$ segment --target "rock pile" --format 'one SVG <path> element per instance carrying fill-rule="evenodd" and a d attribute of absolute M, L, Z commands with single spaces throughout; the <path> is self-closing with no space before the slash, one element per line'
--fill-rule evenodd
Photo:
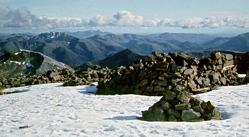
<path fill-rule="evenodd" d="M 214 119 L 219 120 L 221 119 L 221 115 L 216 107 L 213 106 L 210 101 L 206 102 L 196 98 L 190 96 L 190 93 L 183 91 L 173 91 L 170 90 L 166 91 L 164 96 L 162 97 L 160 101 L 156 103 L 147 110 L 142 112 L 142 117 L 138 119 L 149 121 L 188 121 L 188 122 L 209 120 Z"/>
<path fill-rule="evenodd" d="M 112 70 L 107 68 L 101 68 L 96 66 L 92 69 L 88 69 L 87 71 L 80 71 L 75 73 L 75 76 L 71 77 L 64 82 L 63 86 L 70 86 L 85 85 L 92 84 L 90 83 L 95 82 L 102 81 L 110 79 L 110 75 L 112 72 Z"/>
<path fill-rule="evenodd" d="M 209 91 L 215 86 L 224 85 L 234 85 L 238 84 L 238 76 L 236 70 L 236 66 L 234 65 L 233 56 L 229 54 L 224 54 L 219 52 L 211 54 L 211 57 L 205 58 L 200 60 L 191 57 L 185 54 L 169 53 L 170 54 L 160 53 L 154 52 L 151 57 L 145 57 L 139 60 L 134 64 L 125 68 L 115 71 L 111 77 L 109 81 L 100 81 L 98 87 L 97 94 L 129 94 L 152 95 L 162 95 L 168 90 L 173 90 L 173 87 L 180 91 L 185 90 L 192 93 L 196 94 Z"/>
<path fill-rule="evenodd" d="M 39 74 L 30 76 L 22 77 L 11 78 L 7 79 L 5 78 L 0 79 L 0 88 L 4 88 L 19 87 L 23 86 L 39 84 L 52 83 L 65 81 L 67 79 L 71 78 L 73 76 L 73 72 L 67 69 L 58 70 L 54 69 L 55 70 L 50 70 L 48 71 L 44 74 Z"/>
<path fill-rule="evenodd" d="M 110 69 L 106 68 L 97 68 L 95 69 L 88 69 L 87 71 L 75 72 L 75 73 L 70 70 L 67 69 L 57 70 L 56 69 L 47 71 L 45 74 L 40 74 L 31 76 L 23 77 L 12 78 L 8 79 L 4 78 L 0 79 L 0 89 L 15 87 L 19 87 L 23 86 L 39 84 L 51 83 L 62 82 L 64 83 L 63 86 L 69 86 L 86 85 L 90 84 L 93 82 L 98 82 L 99 80 L 108 79 L 109 73 L 113 72 Z"/>

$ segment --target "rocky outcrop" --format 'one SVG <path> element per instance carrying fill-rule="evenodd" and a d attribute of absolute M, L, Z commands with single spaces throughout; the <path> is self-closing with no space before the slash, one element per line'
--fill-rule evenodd
<path fill-rule="evenodd" d="M 184 89 L 186 91 L 195 94 L 210 91 L 213 87 L 223 85 L 234 85 L 238 84 L 239 79 L 236 70 L 236 66 L 234 65 L 233 56 L 229 54 L 223 54 L 219 52 L 215 53 L 212 53 L 210 57 L 199 60 L 191 57 L 185 54 L 169 53 L 171 54 L 160 53 L 154 52 L 151 57 L 145 57 L 139 60 L 134 64 L 125 68 L 116 70 L 111 77 L 109 81 L 100 81 L 98 87 L 97 94 L 128 94 L 153 95 L 163 95 L 168 90 L 172 90 L 173 87 L 180 91 Z"/>

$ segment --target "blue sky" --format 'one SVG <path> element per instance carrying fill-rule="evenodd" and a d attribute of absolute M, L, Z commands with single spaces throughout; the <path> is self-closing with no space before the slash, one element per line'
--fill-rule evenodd
<path fill-rule="evenodd" d="M 249 0 L 0 0 L 0 8 L 5 8 L 6 15 L 5 17 L 0 17 L 0 30 L 26 30 L 25 25 L 31 27 L 33 31 L 38 30 L 45 30 L 48 25 L 50 29 L 67 28 L 94 29 L 102 29 L 106 31 L 131 31 L 145 33 L 165 31 L 182 32 L 201 32 L 228 33 L 239 33 L 248 31 L 249 21 Z M 44 26 L 40 28 L 34 24 L 38 23 L 32 19 L 27 19 L 26 14 L 24 20 L 22 14 L 24 13 L 23 10 L 33 16 L 33 15 L 39 19 L 44 16 L 48 17 L 38 22 Z M 9 21 L 11 24 L 3 20 L 10 15 L 6 13 L 16 14 Z M 30 23 L 28 25 L 22 22 L 18 24 L 13 24 L 13 21 L 25 21 Z M 76 18 L 82 21 L 77 24 L 74 19 L 73 21 L 67 18 Z M 60 25 L 56 19 L 60 20 L 63 25 Z M 32 24 L 28 21 L 32 20 Z M 1 19 L 2 21 L 2 26 L 1 25 Z"/>

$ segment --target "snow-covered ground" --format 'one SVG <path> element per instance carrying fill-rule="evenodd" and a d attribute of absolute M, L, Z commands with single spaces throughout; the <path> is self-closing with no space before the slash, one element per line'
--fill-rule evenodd
<path fill-rule="evenodd" d="M 10 92 L 21 92 L 0 96 L 0 137 L 24 137 L 29 136 L 52 137 L 87 136 L 93 137 L 108 136 L 114 137 L 119 136 L 123 137 L 130 136 L 150 137 L 167 136 L 173 137 L 178 136 L 196 136 L 200 137 L 209 136 L 229 136 L 234 137 L 245 136 L 249 136 L 249 85 L 224 87 L 198 96 L 205 100 L 211 100 L 221 111 L 224 119 L 219 121 L 191 122 L 149 122 L 137 120 L 136 117 L 141 116 L 141 111 L 146 110 L 154 103 L 158 101 L 161 97 L 151 97 L 135 95 L 125 95 L 105 96 L 95 95 L 88 92 L 94 92 L 96 87 L 85 86 L 69 87 L 62 87 L 60 82 L 55 84 L 35 85 L 36 86 L 8 89 L 4 91 Z"/>

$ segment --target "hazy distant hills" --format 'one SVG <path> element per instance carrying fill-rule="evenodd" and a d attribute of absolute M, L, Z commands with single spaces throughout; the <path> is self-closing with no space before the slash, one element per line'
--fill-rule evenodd
<path fill-rule="evenodd" d="M 22 76 L 28 76 L 30 75 L 44 73 L 52 69 L 61 69 L 66 68 L 70 70 L 72 70 L 73 69 L 64 64 L 46 56 L 40 53 L 26 50 L 20 50 L 20 51 L 13 53 L 9 53 L 2 56 L 0 56 L 0 78 L 6 78 Z"/>
<path fill-rule="evenodd" d="M 241 34 L 237 36 L 230 38 L 224 41 L 224 39 L 219 41 L 221 44 L 217 45 L 218 46 L 211 48 L 214 49 L 229 51 L 233 51 L 242 52 L 249 51 L 249 33 L 244 33 L 246 34 Z"/>
<path fill-rule="evenodd" d="M 199 44 L 202 44 L 212 40 L 216 38 L 215 36 L 204 34 L 200 34 L 184 33 L 164 33 L 160 34 L 152 34 L 147 36 L 153 38 L 151 39 L 155 39 L 162 41 L 168 41 L 173 40 L 181 42 L 187 42 Z"/>
<path fill-rule="evenodd" d="M 28 34 L 30 33 L 24 34 L 0 35 L 0 55 L 9 52 L 15 52 L 21 49 L 26 49 L 34 51 L 40 52 L 56 60 L 72 66 L 78 66 L 87 62 L 95 60 L 102 60 L 109 56 L 126 49 L 128 49 L 137 54 L 144 55 L 149 55 L 152 51 L 171 52 L 201 52 L 207 50 L 218 50 L 241 51 L 239 52 L 249 51 L 249 33 L 242 34 L 237 36 L 228 38 L 224 37 L 215 37 L 210 35 L 202 34 L 169 33 L 155 34 L 146 35 L 126 34 L 114 34 L 106 32 L 96 31 L 86 31 L 84 32 L 70 32 L 65 33 L 61 32 L 57 32 L 43 33 L 38 35 Z"/>
<path fill-rule="evenodd" d="M 15 52 L 19 50 L 17 49 L 26 49 L 34 51 L 40 52 L 58 61 L 65 63 L 69 65 L 80 65 L 88 61 L 97 59 L 102 59 L 109 55 L 109 54 L 114 53 L 123 49 L 124 48 L 115 47 L 107 45 L 106 46 L 102 46 L 91 41 L 87 39 L 80 39 L 65 33 L 53 32 L 49 33 L 43 33 L 38 35 L 32 36 L 25 36 L 27 35 L 21 36 L 11 36 L 2 40 L 0 40 L 0 54 L 4 55 L 2 54 L 9 52 Z"/>
<path fill-rule="evenodd" d="M 88 62 L 80 66 L 76 67 L 75 68 L 76 71 L 85 70 L 90 67 L 90 68 L 94 68 L 97 64 L 98 65 L 102 67 L 115 68 L 122 66 L 127 66 L 132 64 L 137 60 L 140 58 L 145 57 L 134 52 L 128 49 L 126 49 L 117 53 L 109 55 L 109 56 L 102 60 L 96 61 Z"/>
<path fill-rule="evenodd" d="M 98 64 L 99 65 L 102 67 L 116 68 L 117 67 L 122 66 L 126 66 L 130 65 L 136 61 L 138 59 L 144 57 L 140 55 L 135 53 L 128 49 L 125 50 L 121 51 L 113 55 L 111 55 L 102 60 L 99 61 Z"/>
<path fill-rule="evenodd" d="M 83 31 L 71 32 L 67 32 L 67 34 L 68 34 L 81 39 L 82 38 L 86 38 L 91 37 L 97 35 L 101 35 L 102 36 L 108 34 L 112 34 L 108 32 L 104 32 L 99 30 L 89 30 L 87 31 Z"/>

